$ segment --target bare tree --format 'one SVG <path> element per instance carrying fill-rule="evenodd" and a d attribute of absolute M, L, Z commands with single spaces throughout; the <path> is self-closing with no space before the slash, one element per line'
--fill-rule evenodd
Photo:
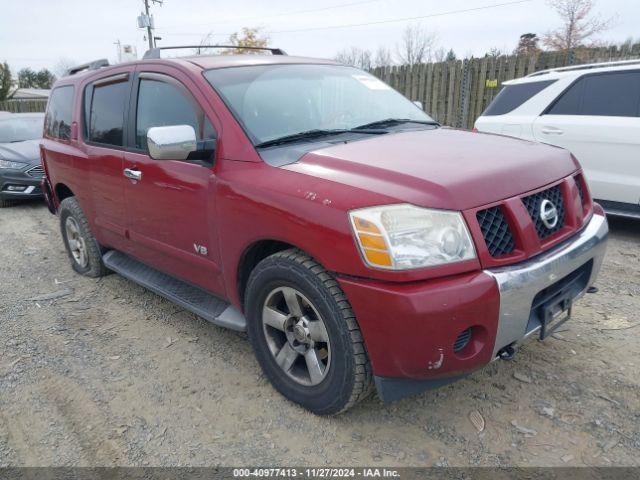
<path fill-rule="evenodd" d="M 69 69 L 79 64 L 75 61 L 66 57 L 60 57 L 57 61 L 53 67 L 53 72 L 56 77 L 60 78 L 66 75 Z"/>
<path fill-rule="evenodd" d="M 393 65 L 393 59 L 392 54 L 390 49 L 386 47 L 379 47 L 376 51 L 374 59 L 374 67 L 381 67 Z"/>
<path fill-rule="evenodd" d="M 558 13 L 562 20 L 562 25 L 555 30 L 548 32 L 543 38 L 544 45 L 553 50 L 571 50 L 577 47 L 584 46 L 586 42 L 593 43 L 593 37 L 605 31 L 610 28 L 614 20 L 613 18 L 605 19 L 592 15 L 591 13 L 594 6 L 594 0 L 548 0 L 548 4 Z"/>
<path fill-rule="evenodd" d="M 419 25 L 407 25 L 404 31 L 401 44 L 397 46 L 397 55 L 399 59 L 399 63 L 412 66 L 418 64 L 427 62 L 431 60 L 437 41 L 437 35 L 434 33 L 429 33 Z"/>
<path fill-rule="evenodd" d="M 633 37 L 628 37 L 620 46 L 620 52 L 624 54 L 625 55 L 631 55 L 636 47 L 640 45 L 640 40 L 636 41 Z"/>
<path fill-rule="evenodd" d="M 197 55 L 212 53 L 211 50 L 213 49 L 206 48 L 207 45 L 211 45 L 215 44 L 213 39 L 214 35 L 215 35 L 213 31 L 209 31 L 207 34 L 202 37 L 198 45 L 200 46 L 194 49 L 194 53 Z"/>
<path fill-rule="evenodd" d="M 447 54 L 447 53 L 445 49 L 446 48 L 440 47 L 433 52 L 432 56 L 432 60 L 437 63 L 444 62 L 446 58 Z"/>
<path fill-rule="evenodd" d="M 485 52 L 485 57 L 491 58 L 491 57 L 495 58 L 504 55 L 504 52 L 498 47 L 492 47 L 486 54 Z"/>
<path fill-rule="evenodd" d="M 371 51 L 354 46 L 339 51 L 335 56 L 334 59 L 339 62 L 366 70 L 372 69 L 373 63 Z"/>

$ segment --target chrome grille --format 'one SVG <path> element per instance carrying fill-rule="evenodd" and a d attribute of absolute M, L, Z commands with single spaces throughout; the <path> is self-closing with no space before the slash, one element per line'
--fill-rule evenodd
<path fill-rule="evenodd" d="M 563 196 L 559 184 L 544 191 L 523 198 L 522 200 L 535 226 L 538 235 L 540 239 L 544 239 L 557 232 L 564 226 L 565 220 L 565 212 Z M 557 210 L 558 218 L 557 224 L 552 228 L 545 227 L 540 215 L 540 210 L 541 204 L 545 199 L 553 203 Z"/>
<path fill-rule="evenodd" d="M 38 165 L 33 167 L 25 172 L 28 176 L 35 178 L 42 178 L 44 175 L 44 171 L 41 165 Z"/>

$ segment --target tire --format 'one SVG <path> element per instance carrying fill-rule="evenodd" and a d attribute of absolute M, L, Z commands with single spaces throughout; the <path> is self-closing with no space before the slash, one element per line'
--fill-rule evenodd
<path fill-rule="evenodd" d="M 106 275 L 108 272 L 102 261 L 102 250 L 92 233 L 91 233 L 88 222 L 75 197 L 68 197 L 61 202 L 59 213 L 61 232 L 64 244 L 72 264 L 73 269 L 77 272 L 88 277 L 97 278 Z"/>
<path fill-rule="evenodd" d="M 370 394 L 373 390 L 372 371 L 361 333 L 351 306 L 334 278 L 319 264 L 298 249 L 290 249 L 272 255 L 260 262 L 251 273 L 245 295 L 245 309 L 248 321 L 248 335 L 260 366 L 275 388 L 288 399 L 319 415 L 332 415 L 342 413 Z"/>

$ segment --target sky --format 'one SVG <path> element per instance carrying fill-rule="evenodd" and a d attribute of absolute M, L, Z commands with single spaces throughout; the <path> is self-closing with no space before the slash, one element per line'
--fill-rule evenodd
<path fill-rule="evenodd" d="M 284 49 L 288 54 L 318 57 L 333 57 L 339 50 L 352 46 L 375 50 L 381 45 L 394 51 L 407 25 L 421 25 L 424 29 L 437 35 L 438 47 L 454 50 L 459 57 L 474 55 L 479 57 L 495 46 L 504 51 L 512 51 L 521 33 L 532 32 L 541 35 L 559 25 L 559 18 L 544 0 L 349 0 L 163 0 L 163 5 L 152 5 L 159 46 L 198 44 L 205 35 L 212 33 L 214 42 L 223 43 L 230 34 L 244 27 L 262 27 L 269 35 L 271 45 Z M 137 28 L 136 18 L 143 10 L 143 0 L 138 0 L 0 0 L 0 62 L 7 61 L 14 72 L 25 67 L 54 69 L 63 60 L 77 64 L 105 57 L 113 63 L 117 57 L 116 41 L 136 46 L 139 57 L 146 51 L 145 30 Z M 615 17 L 614 26 L 599 38 L 617 44 L 634 35 L 639 42 L 640 0 L 595 0 L 594 12 L 604 18 Z"/>

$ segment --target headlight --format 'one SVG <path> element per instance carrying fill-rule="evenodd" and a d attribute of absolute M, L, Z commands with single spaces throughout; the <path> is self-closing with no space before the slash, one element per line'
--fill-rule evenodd
<path fill-rule="evenodd" d="M 396 270 L 406 270 L 458 262 L 476 258 L 474 246 L 465 222 L 460 212 L 420 208 L 409 204 L 400 204 L 360 209 L 349 212 L 350 218 L 359 247 L 366 262 L 373 267 Z"/>
<path fill-rule="evenodd" d="M 27 164 L 27 163 L 18 162 L 3 160 L 0 159 L 0 168 L 11 169 L 20 169 L 24 168 Z"/>

